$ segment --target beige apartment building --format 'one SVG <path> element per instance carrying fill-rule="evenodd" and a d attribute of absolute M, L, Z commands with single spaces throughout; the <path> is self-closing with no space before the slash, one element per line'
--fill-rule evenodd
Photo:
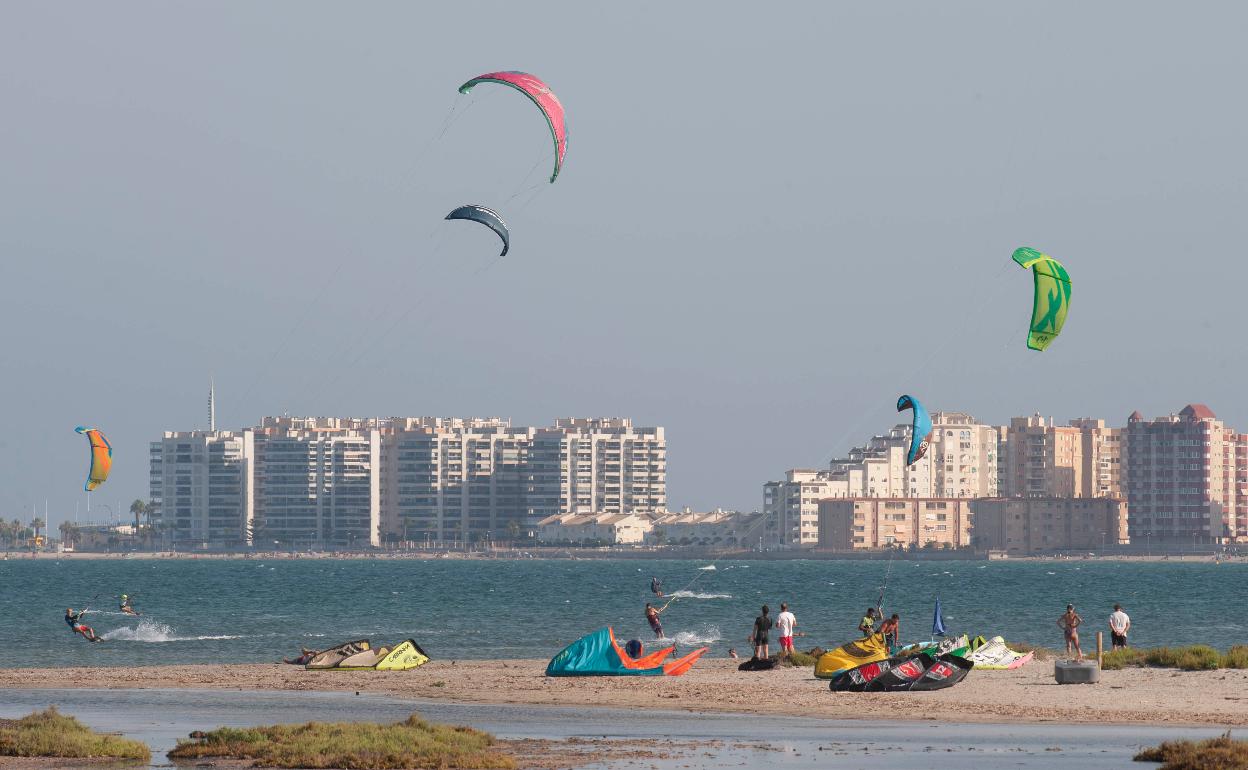
<path fill-rule="evenodd" d="M 1001 495 L 1012 497 L 1052 496 L 1059 497 L 1122 497 L 1124 492 L 1122 481 L 1123 429 L 1107 428 L 1103 420 L 1088 418 L 1072 419 L 1067 426 L 1057 426 L 1051 418 L 1035 415 L 1028 417 L 1015 417 L 1003 432 L 1001 455 L 1003 466 Z"/>
<path fill-rule="evenodd" d="M 833 550 L 873 549 L 899 547 L 914 548 L 934 547 L 953 548 L 969 545 L 971 525 L 971 500 L 964 498 L 851 498 L 823 500 L 819 506 L 819 548 Z"/>
<path fill-rule="evenodd" d="M 1146 421 L 1137 410 L 1128 418 L 1126 487 L 1130 511 L 1130 534 L 1132 542 L 1168 541 L 1180 544 L 1194 544 L 1248 538 L 1248 437 L 1225 426 L 1207 405 L 1191 403 L 1175 414 Z"/>
<path fill-rule="evenodd" d="M 874 436 L 863 446 L 853 448 L 845 458 L 832 461 L 827 470 L 797 469 L 788 471 L 782 480 L 764 484 L 764 508 L 768 544 L 774 547 L 812 547 L 820 542 L 820 501 L 829 498 L 973 498 L 998 495 L 998 445 L 1000 433 L 997 427 L 978 423 L 971 415 L 959 412 L 934 412 L 931 444 L 925 456 L 912 466 L 906 464 L 910 430 L 909 424 L 897 425 L 886 434 Z"/>
<path fill-rule="evenodd" d="M 1021 554 L 1071 550 L 1100 552 L 1104 547 L 1129 543 L 1127 503 L 1115 498 L 1025 497 L 974 500 L 971 504 L 973 517 L 971 541 L 976 550 L 990 550 Z"/>

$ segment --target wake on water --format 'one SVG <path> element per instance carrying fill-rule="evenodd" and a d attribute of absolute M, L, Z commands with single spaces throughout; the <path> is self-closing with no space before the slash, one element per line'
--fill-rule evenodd
<path fill-rule="evenodd" d="M 170 626 L 155 621 L 144 619 L 136 627 L 124 627 L 112 630 L 102 634 L 100 638 L 107 641 L 113 640 L 152 643 L 217 640 L 229 640 L 241 638 L 237 635 L 221 635 L 177 636 Z"/>
<path fill-rule="evenodd" d="M 730 599 L 735 598 L 731 595 L 722 593 L 699 593 L 687 590 L 681 590 L 668 595 L 673 599 L 681 598 L 704 599 Z"/>
<path fill-rule="evenodd" d="M 705 645 L 719 641 L 723 638 L 718 626 L 709 626 L 701 631 L 685 631 L 677 632 L 673 638 L 667 638 L 655 641 L 673 643 L 684 647 Z"/>

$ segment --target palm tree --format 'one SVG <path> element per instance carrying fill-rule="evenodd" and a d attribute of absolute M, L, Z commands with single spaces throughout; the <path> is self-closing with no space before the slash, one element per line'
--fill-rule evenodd
<path fill-rule="evenodd" d="M 145 502 L 140 499 L 135 499 L 129 507 L 129 511 L 134 517 L 135 534 L 137 538 L 141 528 L 140 519 L 146 508 Z"/>
<path fill-rule="evenodd" d="M 34 538 L 38 538 L 41 530 L 45 527 L 46 521 L 41 517 L 36 516 L 32 519 L 31 526 L 34 534 Z"/>

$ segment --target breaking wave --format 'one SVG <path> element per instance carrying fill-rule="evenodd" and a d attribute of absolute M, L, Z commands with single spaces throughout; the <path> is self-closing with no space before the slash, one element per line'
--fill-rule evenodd
<path fill-rule="evenodd" d="M 143 620 L 135 627 L 124 627 L 112 630 L 101 635 L 102 640 L 130 641 L 152 643 L 215 640 L 229 640 L 243 638 L 238 635 L 221 635 L 177 636 L 174 630 L 169 626 L 152 620 Z"/>
<path fill-rule="evenodd" d="M 669 595 L 669 597 L 674 599 L 679 598 L 706 599 L 730 599 L 734 598 L 731 594 L 717 593 L 701 593 L 685 590 L 680 590 Z"/>
<path fill-rule="evenodd" d="M 713 564 L 711 564 L 706 566 L 698 568 L 699 570 L 706 571 L 713 571 L 718 568 Z"/>

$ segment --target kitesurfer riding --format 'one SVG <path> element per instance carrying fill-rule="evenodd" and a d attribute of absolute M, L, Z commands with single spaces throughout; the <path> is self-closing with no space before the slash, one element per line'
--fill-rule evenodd
<path fill-rule="evenodd" d="M 133 608 L 130 597 L 124 593 L 120 598 L 120 602 L 119 607 L 120 611 L 126 614 L 134 616 L 140 616 L 140 613 Z"/>
<path fill-rule="evenodd" d="M 91 642 L 97 642 L 101 641 L 92 628 L 81 622 L 81 618 L 86 613 L 87 609 L 85 606 L 81 611 L 75 613 L 72 608 L 67 608 L 65 616 L 65 621 L 74 632 L 81 635 L 85 639 Z"/>
<path fill-rule="evenodd" d="M 650 589 L 655 596 L 662 598 L 664 595 L 662 591 L 662 582 L 656 577 L 652 577 L 650 587 Z"/>
<path fill-rule="evenodd" d="M 645 616 L 650 626 L 655 633 L 658 639 L 664 638 L 663 630 L 659 616 L 663 610 L 659 608 L 655 608 L 651 603 L 646 603 L 645 608 Z"/>

